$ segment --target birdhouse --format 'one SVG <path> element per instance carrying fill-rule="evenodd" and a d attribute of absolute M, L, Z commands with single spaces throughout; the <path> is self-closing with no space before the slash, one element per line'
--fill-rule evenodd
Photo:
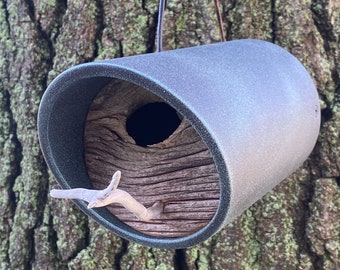
<path fill-rule="evenodd" d="M 107 228 L 124 238 L 144 245 L 161 248 L 184 248 L 205 240 L 220 230 L 302 165 L 312 151 L 318 136 L 320 123 L 320 110 L 317 91 L 307 71 L 295 57 L 277 45 L 257 40 L 239 40 L 202 46 L 81 64 L 64 71 L 49 85 L 41 101 L 38 118 L 38 128 L 40 143 L 46 162 L 63 189 L 72 190 L 76 205 L 88 215 Z M 124 191 L 111 196 L 121 201 L 103 206 L 97 204 L 107 199 L 112 190 Z M 130 205 L 130 199 L 143 208 Z M 95 202 L 85 196 L 97 197 Z M 156 213 L 145 218 L 146 213 Z"/>

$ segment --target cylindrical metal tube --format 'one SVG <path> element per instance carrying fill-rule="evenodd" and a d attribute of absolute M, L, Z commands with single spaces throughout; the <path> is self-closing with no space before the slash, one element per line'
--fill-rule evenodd
<path fill-rule="evenodd" d="M 240 214 L 298 168 L 307 159 L 313 148 L 318 137 L 320 122 L 320 109 L 317 91 L 307 71 L 297 59 L 279 46 L 259 40 L 240 40 L 222 43 L 82 64 L 66 70 L 51 83 L 44 95 L 39 109 L 38 128 L 41 147 L 46 160 L 53 173 L 64 188 L 84 187 L 89 188 L 90 184 L 84 163 L 83 134 L 85 118 L 91 102 L 105 84 L 114 77 L 138 85 L 160 97 L 190 121 L 209 149 L 213 158 L 219 175 L 220 187 L 220 199 L 217 211 L 210 223 L 199 231 L 185 237 L 171 238 L 162 238 L 147 236 L 128 227 L 104 209 L 95 210 L 86 208 L 85 203 L 77 202 L 78 206 L 89 215 L 108 228 L 126 239 L 150 246 L 165 248 L 181 248 L 196 244 L 208 238 Z"/>

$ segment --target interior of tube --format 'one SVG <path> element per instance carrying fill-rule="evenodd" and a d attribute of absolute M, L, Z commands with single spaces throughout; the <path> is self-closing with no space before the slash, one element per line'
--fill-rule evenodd
<path fill-rule="evenodd" d="M 86 121 L 84 137 L 86 166 L 93 185 L 95 189 L 104 189 L 109 183 L 115 171 L 120 170 L 122 175 L 118 188 L 127 191 L 134 198 L 146 207 L 150 207 L 157 201 L 161 201 L 164 205 L 164 210 L 160 216 L 147 222 L 142 221 L 119 204 L 112 204 L 107 207 L 112 214 L 133 228 L 148 235 L 160 237 L 180 237 L 188 235 L 201 229 L 211 221 L 217 209 L 220 195 L 219 178 L 213 159 L 207 147 L 190 123 L 173 108 L 158 96 L 132 83 L 113 78 L 99 93 L 92 103 Z"/>

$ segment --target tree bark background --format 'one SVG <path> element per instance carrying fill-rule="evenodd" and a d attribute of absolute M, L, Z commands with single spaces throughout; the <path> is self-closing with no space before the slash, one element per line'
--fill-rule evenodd
<path fill-rule="evenodd" d="M 144 247 L 121 239 L 89 219 L 70 202 L 50 199 L 47 192 L 57 184 L 47 168 L 40 151 L 36 129 L 38 108 L 41 97 L 47 86 L 56 75 L 73 65 L 96 60 L 153 52 L 155 48 L 155 38 L 158 2 L 154 0 L 133 1 L 101 0 L 35 0 L 17 1 L 0 0 L 0 234 L 0 269 L 340 269 L 340 76 L 340 1 L 334 0 L 220 0 L 227 40 L 243 38 L 258 38 L 276 43 L 294 54 L 306 67 L 313 77 L 319 92 L 322 109 L 322 122 L 319 140 L 311 156 L 301 168 L 219 233 L 201 244 L 184 250 L 166 250 Z M 213 1 L 202 0 L 190 1 L 168 0 L 164 25 L 164 50 L 214 43 L 219 41 L 219 31 Z"/>

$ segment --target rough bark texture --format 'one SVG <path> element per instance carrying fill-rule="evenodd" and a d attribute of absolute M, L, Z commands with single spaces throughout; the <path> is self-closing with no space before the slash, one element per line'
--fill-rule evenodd
<path fill-rule="evenodd" d="M 227 39 L 252 38 L 264 39 L 280 45 L 294 54 L 307 68 L 313 77 L 319 92 L 322 106 L 322 123 L 320 137 L 313 153 L 303 167 L 250 208 L 240 217 L 215 236 L 200 245 L 184 250 L 163 250 L 144 247 L 121 239 L 90 220 L 70 202 L 53 200 L 48 197 L 48 189 L 58 186 L 45 165 L 39 148 L 36 127 L 38 106 L 42 95 L 48 84 L 57 74 L 76 64 L 101 59 L 153 52 L 157 12 L 157 1 L 82 0 L 14 1 L 0 0 L 0 232 L 0 269 L 247 269 L 340 269 L 340 141 L 339 137 L 340 117 L 340 1 L 333 0 L 220 0 Z M 164 27 L 164 50 L 217 42 L 219 38 L 213 1 L 188 1 L 170 0 L 168 4 Z"/>

